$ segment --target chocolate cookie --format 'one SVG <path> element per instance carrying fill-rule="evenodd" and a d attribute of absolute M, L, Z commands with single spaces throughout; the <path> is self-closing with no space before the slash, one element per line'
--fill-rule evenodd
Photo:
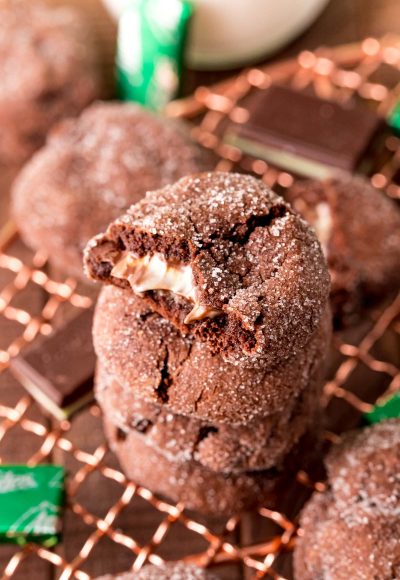
<path fill-rule="evenodd" d="M 183 562 L 178 562 L 174 563 L 167 563 L 161 566 L 149 565 L 144 566 L 141 570 L 136 572 L 132 571 L 113 575 L 105 575 L 97 578 L 97 580 L 217 580 L 217 577 L 209 571 L 191 564 L 187 564 Z"/>
<path fill-rule="evenodd" d="M 36 1 L 4 0 L 0 5 L 0 163 L 21 163 L 31 156 L 44 142 L 47 132 L 56 121 L 77 114 L 99 95 L 99 78 L 96 51 L 91 32 L 79 13 L 69 7 L 57 7 Z"/>
<path fill-rule="evenodd" d="M 95 237 L 88 245 L 86 251 L 86 269 L 90 277 L 126 288 L 130 287 L 164 317 L 170 320 L 183 333 L 197 336 L 225 358 L 239 362 L 260 359 L 267 365 L 275 364 L 302 349 L 318 325 L 325 309 L 329 286 L 329 277 L 320 246 L 313 233 L 285 202 L 260 181 L 250 176 L 215 172 L 189 176 L 161 190 L 148 193 L 145 199 L 130 208 L 127 213 L 110 225 L 106 233 Z"/>
<path fill-rule="evenodd" d="M 246 470 L 262 470 L 281 465 L 284 459 L 301 437 L 313 424 L 318 413 L 322 383 L 321 376 L 322 365 L 317 364 L 310 378 L 310 382 L 299 395 L 290 400 L 283 410 L 271 415 L 255 419 L 246 425 L 236 426 L 225 424 L 208 423 L 194 418 L 171 414 L 163 406 L 143 401 L 135 389 L 124 387 L 100 365 L 97 371 L 95 393 L 100 406 L 105 409 L 113 424 L 126 432 L 133 430 L 142 435 L 144 442 L 172 462 L 183 463 L 187 461 L 195 461 L 211 470 L 227 473 L 239 472 Z"/>
<path fill-rule="evenodd" d="M 88 109 L 78 118 L 61 124 L 51 135 L 46 145 L 23 170 L 14 188 L 13 195 L 13 212 L 25 242 L 33 248 L 48 251 L 53 264 L 62 270 L 76 276 L 82 276 L 82 251 L 87 241 L 132 204 L 142 198 L 146 191 L 174 181 L 185 174 L 212 166 L 211 158 L 190 140 L 185 128 L 181 123 L 164 120 L 132 104 L 96 103 Z"/>
<path fill-rule="evenodd" d="M 287 199 L 315 229 L 326 256 L 332 281 L 331 300 L 336 326 L 342 326 L 356 321 L 358 316 L 371 303 L 386 297 L 388 293 L 399 290 L 400 286 L 400 211 L 397 205 L 381 192 L 373 188 L 368 181 L 359 177 L 350 178 L 341 180 L 313 181 L 298 182 L 285 194 Z"/>
<path fill-rule="evenodd" d="M 353 578 L 360 580 L 380 579 L 385 580 L 400 578 L 400 420 L 390 420 L 344 437 L 343 442 L 331 451 L 327 458 L 328 486 L 324 493 L 315 493 L 301 515 L 301 535 L 296 545 L 294 561 L 296 580 L 346 580 Z"/>
<path fill-rule="evenodd" d="M 278 498 L 284 493 L 285 485 L 292 482 L 300 465 L 305 468 L 309 459 L 309 454 L 315 445 L 315 440 L 305 443 L 302 439 L 286 460 L 285 466 L 280 469 L 274 468 L 265 471 L 245 472 L 238 474 L 225 474 L 209 470 L 195 461 L 188 460 L 184 464 L 169 460 L 153 447 L 147 445 L 142 435 L 133 430 L 126 432 L 113 425 L 107 409 L 104 409 L 104 428 L 111 448 L 116 454 L 124 471 L 128 478 L 154 492 L 168 497 L 177 502 L 183 502 L 188 509 L 215 515 L 229 515 L 261 505 L 267 505 L 272 508 L 277 507 Z"/>
<path fill-rule="evenodd" d="M 167 321 L 151 310 L 147 304 L 130 291 L 108 286 L 100 294 L 95 313 L 93 331 L 95 349 L 101 365 L 125 387 L 134 390 L 142 400 L 164 406 L 167 411 L 197 418 L 212 423 L 228 423 L 232 425 L 242 425 L 260 417 L 283 411 L 313 381 L 312 376 L 318 376 L 330 342 L 330 313 L 326 310 L 320 325 L 307 344 L 299 353 L 274 367 L 267 369 L 262 365 L 234 365 L 211 353 L 206 344 L 190 336 L 183 336 Z"/>

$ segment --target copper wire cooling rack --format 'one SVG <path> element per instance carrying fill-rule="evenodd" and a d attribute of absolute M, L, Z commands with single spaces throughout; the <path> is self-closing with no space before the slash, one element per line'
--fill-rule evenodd
<path fill-rule="evenodd" d="M 93 404 L 75 415 L 70 421 L 52 421 L 28 395 L 8 371 L 9 360 L 41 334 L 46 334 L 73 310 L 91 307 L 92 296 L 74 280 L 50 276 L 45 256 L 28 252 L 11 228 L 4 228 L 0 240 L 0 461 L 31 463 L 50 462 L 66 465 L 68 472 L 63 542 L 53 551 L 33 544 L 22 548 L 12 545 L 0 545 L 0 573 L 3 578 L 77 578 L 81 580 L 134 567 L 138 569 L 148 561 L 159 564 L 164 560 L 184 559 L 215 567 L 221 578 L 290 578 L 290 553 L 297 533 L 296 514 L 303 489 L 323 489 L 323 483 L 313 483 L 306 473 L 300 472 L 291 494 L 285 500 L 281 512 L 270 511 L 266 506 L 251 514 L 238 515 L 222 520 L 207 520 L 187 512 L 182 504 L 174 505 L 153 495 L 150 491 L 127 480 L 104 442 L 99 408 Z M 278 81 L 313 91 L 324 98 L 344 100 L 352 98 L 362 99 L 385 115 L 400 94 L 400 38 L 386 38 L 382 40 L 367 39 L 361 44 L 301 53 L 296 59 L 262 68 L 253 68 L 216 87 L 198 89 L 193 98 L 169 105 L 168 114 L 192 119 L 194 137 L 204 145 L 215 150 L 220 159 L 218 169 L 251 171 L 278 190 L 290 186 L 293 176 L 223 143 L 223 122 L 228 117 L 237 122 L 245 121 L 247 113 L 241 100 L 250 92 Z M 327 437 L 334 441 L 342 430 L 357 424 L 361 413 L 369 410 L 377 399 L 400 388 L 399 334 L 400 330 L 400 296 L 375 311 L 351 332 L 334 337 L 329 375 L 324 391 L 323 403 L 331 420 Z M 393 198 L 400 198 L 400 141 L 392 135 L 386 139 L 384 162 L 371 173 L 371 181 Z"/>

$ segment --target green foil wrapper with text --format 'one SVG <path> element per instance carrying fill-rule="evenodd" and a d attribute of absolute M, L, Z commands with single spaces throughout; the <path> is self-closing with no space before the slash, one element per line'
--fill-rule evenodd
<path fill-rule="evenodd" d="M 30 467 L 23 465 L 0 465 L 0 541 L 16 543 L 22 545 L 31 542 L 39 543 L 48 547 L 55 545 L 59 541 L 60 529 L 60 517 L 64 499 L 64 481 L 65 473 L 63 467 L 52 465 L 41 465 L 34 467 Z"/>
<path fill-rule="evenodd" d="M 117 83 L 118 93 L 121 99 L 135 101 L 153 110 L 162 110 L 168 102 L 177 96 L 179 89 L 189 19 L 192 13 L 191 3 L 185 0 L 132 0 L 127 4 L 119 22 L 117 57 Z"/>

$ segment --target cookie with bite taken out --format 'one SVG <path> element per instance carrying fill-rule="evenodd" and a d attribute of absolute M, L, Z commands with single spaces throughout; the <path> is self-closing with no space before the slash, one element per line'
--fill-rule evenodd
<path fill-rule="evenodd" d="M 291 207 L 259 180 L 247 175 L 216 172 L 188 176 L 171 185 L 147 194 L 144 199 L 131 207 L 126 214 L 111 223 L 106 232 L 98 235 L 88 243 L 85 253 L 85 266 L 88 277 L 128 289 L 137 294 L 159 314 L 174 324 L 182 334 L 196 336 L 225 359 L 240 364 L 261 360 L 265 367 L 275 365 L 301 351 L 316 330 L 325 312 L 329 290 L 329 275 L 320 245 L 313 232 Z"/>

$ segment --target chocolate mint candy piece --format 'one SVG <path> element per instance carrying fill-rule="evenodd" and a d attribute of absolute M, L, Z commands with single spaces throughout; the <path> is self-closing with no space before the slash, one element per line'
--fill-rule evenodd
<path fill-rule="evenodd" d="M 342 105 L 274 84 L 269 89 L 252 94 L 243 104 L 249 111 L 249 117 L 246 123 L 228 128 L 226 135 L 226 140 L 251 155 L 262 158 L 275 165 L 301 175 L 318 178 L 324 178 L 339 170 L 354 172 L 359 166 L 374 136 L 383 124 L 378 116 L 366 108 L 357 106 L 352 103 Z"/>
<path fill-rule="evenodd" d="M 21 465 L 2 465 L 0 469 L 0 542 L 10 542 L 22 545 L 28 542 L 40 543 L 49 547 L 54 545 L 58 542 L 60 533 L 60 515 L 64 497 L 64 470 L 61 466 L 43 465 L 32 467 Z"/>
<path fill-rule="evenodd" d="M 95 356 L 92 344 L 91 330 L 93 313 L 92 309 L 83 311 L 60 327 L 55 329 L 51 335 L 38 340 L 33 348 L 23 351 L 16 357 L 11 360 L 10 367 L 12 372 L 27 390 L 43 407 L 57 418 L 61 420 L 67 417 L 93 398 L 92 389 L 92 382 L 95 365 Z"/>

